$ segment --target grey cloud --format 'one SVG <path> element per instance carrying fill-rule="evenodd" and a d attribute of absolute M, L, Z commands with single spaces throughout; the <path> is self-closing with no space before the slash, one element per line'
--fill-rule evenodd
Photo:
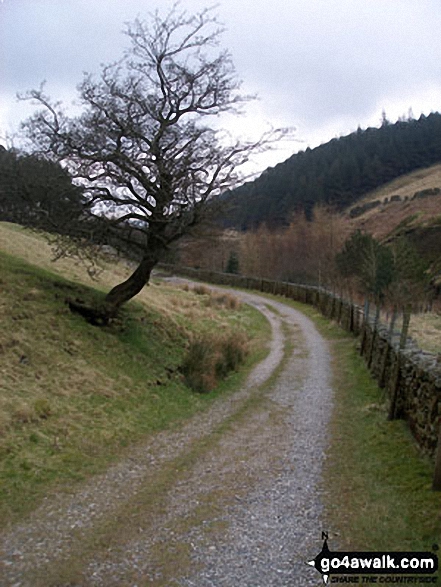
<path fill-rule="evenodd" d="M 301 128 L 304 136 L 319 136 L 320 128 L 329 129 L 339 122 L 342 132 L 351 130 L 354 124 L 365 125 L 382 104 L 396 104 L 400 107 L 403 100 L 417 112 L 421 108 L 438 109 L 441 105 L 441 5 L 438 0 L 371 0 L 364 2 L 353 0 L 266 0 L 221 0 L 218 11 L 227 28 L 224 38 L 226 47 L 232 52 L 239 76 L 244 80 L 244 91 L 259 93 L 266 116 Z M 170 4 L 157 0 L 4 0 L 0 7 L 0 71 L 3 106 L 0 110 L 0 128 L 5 122 L 3 113 L 7 110 L 9 119 L 18 119 L 19 112 L 12 102 L 15 92 L 37 86 L 42 79 L 48 79 L 48 88 L 55 88 L 64 96 L 72 94 L 84 71 L 98 71 L 100 62 L 109 62 L 119 57 L 127 41 L 121 33 L 124 23 L 158 8 L 163 12 Z M 193 11 L 211 4 L 205 0 L 181 0 L 181 7 Z"/>

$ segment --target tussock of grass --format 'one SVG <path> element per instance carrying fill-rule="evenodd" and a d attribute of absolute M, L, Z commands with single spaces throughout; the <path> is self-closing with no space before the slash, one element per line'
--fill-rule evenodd
<path fill-rule="evenodd" d="M 193 291 L 198 295 L 203 295 L 210 296 L 212 290 L 208 287 L 202 284 L 198 284 L 193 287 Z"/>
<path fill-rule="evenodd" d="M 198 336 L 191 341 L 181 369 L 187 384 L 195 391 L 202 393 L 210 392 L 217 384 L 219 380 L 225 379 L 230 372 L 236 370 L 244 362 L 249 350 L 248 339 L 245 333 L 234 332 L 220 337 L 214 334 Z"/>
<path fill-rule="evenodd" d="M 193 291 L 195 294 L 206 297 L 206 305 L 210 307 L 224 307 L 231 310 L 237 310 L 241 308 L 241 303 L 239 299 L 233 295 L 226 292 L 220 292 L 212 289 L 202 284 L 199 284 L 190 289 L 188 285 L 184 286 L 186 291 Z"/>
<path fill-rule="evenodd" d="M 213 292 L 210 296 L 208 300 L 207 305 L 214 307 L 224 307 L 230 310 L 239 310 L 241 306 L 240 300 L 236 297 L 228 293 L 217 293 Z"/>
<path fill-rule="evenodd" d="M 166 427 L 207 407 L 222 391 L 215 390 L 210 396 L 195 394 L 186 386 L 180 369 L 190 339 L 200 333 L 248 332 L 250 339 L 250 354 L 243 372 L 236 374 L 227 385 L 222 385 L 223 394 L 234 387 L 265 351 L 262 342 L 268 336 L 269 328 L 264 318 L 247 305 L 234 312 L 226 308 L 208 308 L 201 297 L 168 285 L 153 284 L 123 311 L 119 320 L 108 327 L 98 329 L 70 312 L 65 302 L 66 297 L 80 297 L 89 303 L 102 299 L 108 282 L 99 282 L 97 290 L 79 282 L 91 283 L 86 271 L 79 280 L 76 266 L 63 261 L 69 279 L 76 275 L 77 282 L 71 281 L 46 270 L 46 265 L 60 269 L 50 264 L 47 245 L 32 234 L 25 233 L 25 241 L 36 239 L 34 249 L 41 248 L 41 269 L 9 255 L 0 254 L 0 516 L 3 523 L 21 516 L 33 509 L 48 491 L 69 487 L 76 481 L 102 470 L 120 455 L 124 447 L 142 440 L 146 435 Z M 7 233 L 17 248 L 23 234 L 21 230 L 7 227 Z M 5 235 L 4 227 L 0 227 L 0 235 Z"/>

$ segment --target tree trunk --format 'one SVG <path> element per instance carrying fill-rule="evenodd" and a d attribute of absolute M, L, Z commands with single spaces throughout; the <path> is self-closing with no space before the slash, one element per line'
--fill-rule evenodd
<path fill-rule="evenodd" d="M 148 282 L 150 278 L 151 272 L 154 267 L 157 263 L 157 259 L 147 254 L 142 260 L 137 268 L 127 280 L 116 286 L 108 293 L 105 299 L 105 310 L 109 318 L 110 317 L 114 316 L 120 307 L 139 293 Z"/>

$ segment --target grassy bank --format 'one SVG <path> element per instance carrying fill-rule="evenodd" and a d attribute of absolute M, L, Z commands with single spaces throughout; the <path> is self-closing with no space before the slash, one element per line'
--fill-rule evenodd
<path fill-rule="evenodd" d="M 383 392 L 378 389 L 357 352 L 353 340 L 343 340 L 334 344 L 334 361 L 336 410 L 333 417 L 331 446 L 327 472 L 329 495 L 328 506 L 331 528 L 338 528 L 339 542 L 352 549 L 377 550 L 427 551 L 441 542 L 441 494 L 432 491 L 433 465 L 428 458 L 421 454 L 405 422 L 401 421 L 387 422 Z"/>
<path fill-rule="evenodd" d="M 108 285 L 101 281 L 92 289 L 83 270 L 64 260 L 59 276 L 46 268 L 52 266 L 44 244 L 35 236 L 7 226 L 8 231 L 15 232 L 13 249 L 19 246 L 22 237 L 34 243 L 33 250 L 28 248 L 31 257 L 39 247 L 43 251 L 40 268 L 11 255 L 0 253 L 0 375 L 0 518 L 2 524 L 20 518 L 36 507 L 41 499 L 50 492 L 71 488 L 79 481 L 104 469 L 122 455 L 126 449 L 155 431 L 169 427 L 207 407 L 220 396 L 236 388 L 256 362 L 266 354 L 264 341 L 269 337 L 269 326 L 261 314 L 247 306 L 233 303 L 229 298 L 219 299 L 155 281 L 135 302 L 129 303 L 118 321 L 105 328 L 96 328 L 70 312 L 65 302 L 66 297 L 99 298 Z M 249 338 L 249 353 L 242 370 L 232 373 L 209 394 L 195 394 L 185 383 L 181 369 L 190 340 L 197 336 L 210 336 L 213 332 L 226 334 L 236 332 Z M 112 277 L 111 267 L 105 267 L 107 274 Z"/>

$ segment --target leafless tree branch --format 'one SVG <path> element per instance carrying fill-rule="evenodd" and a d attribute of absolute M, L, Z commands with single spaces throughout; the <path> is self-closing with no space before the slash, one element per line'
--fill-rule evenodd
<path fill-rule="evenodd" d="M 135 295 L 149 279 L 150 272 L 167 246 L 200 221 L 209 203 L 238 182 L 240 167 L 252 154 L 266 149 L 286 135 L 284 128 L 269 132 L 254 142 L 226 141 L 226 134 L 208 125 L 209 117 L 228 112 L 236 112 L 252 98 L 240 93 L 240 85 L 229 52 L 218 49 L 223 28 L 210 8 L 193 15 L 180 10 L 176 3 L 164 18 L 156 11 L 147 23 L 139 19 L 127 25 L 125 32 L 131 45 L 120 61 L 102 67 L 100 76 L 85 75 L 77 89 L 84 109 L 79 117 L 69 118 L 43 93 L 43 86 L 21 97 L 38 103 L 43 108 L 22 125 L 28 137 L 40 151 L 49 153 L 64 165 L 78 184 L 85 188 L 87 208 L 100 219 L 100 227 L 107 221 L 113 232 L 116 225 L 124 229 L 124 236 L 144 234 L 142 258 L 133 276 L 110 292 L 107 299 L 110 313 Z"/>

